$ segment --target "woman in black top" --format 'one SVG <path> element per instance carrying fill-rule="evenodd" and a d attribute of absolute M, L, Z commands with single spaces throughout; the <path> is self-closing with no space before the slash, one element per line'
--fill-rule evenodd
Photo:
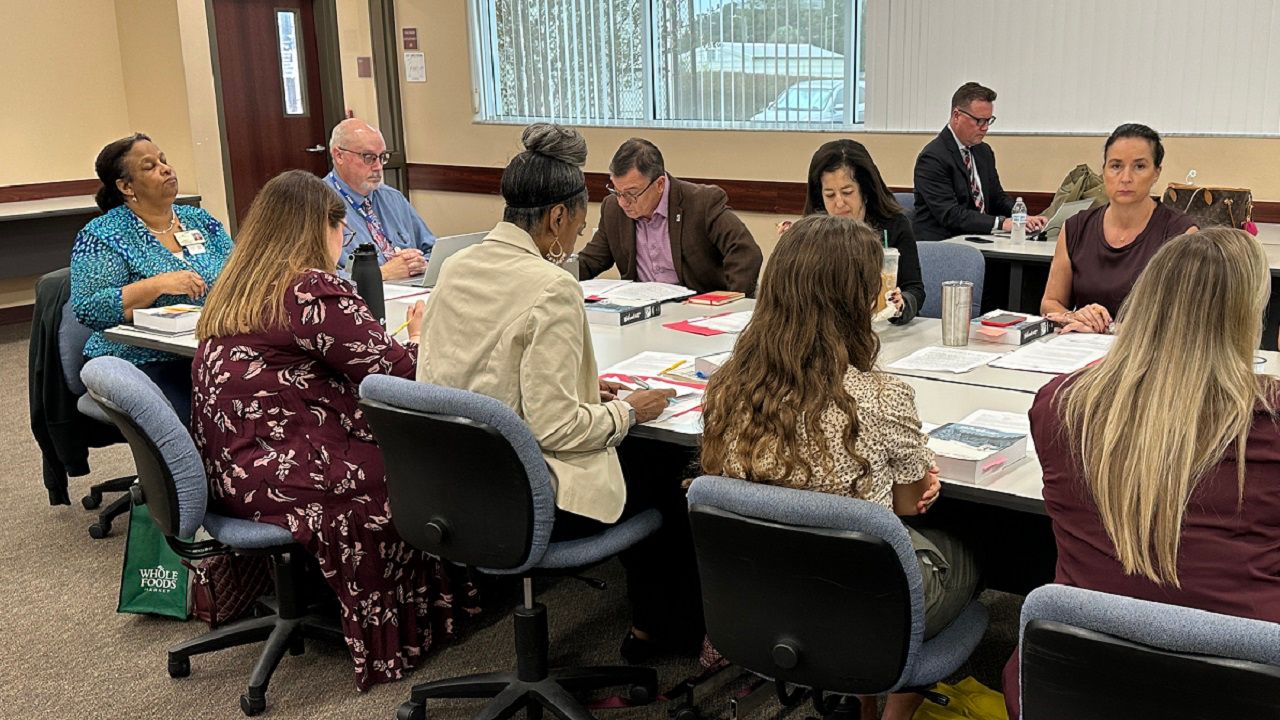
<path fill-rule="evenodd" d="M 810 163 L 804 214 L 844 215 L 865 222 L 880 232 L 883 246 L 899 250 L 898 286 L 891 292 L 890 301 L 898 310 L 890 322 L 903 325 L 915 317 L 925 298 L 925 294 L 913 230 L 905 211 L 893 197 L 865 146 L 852 140 L 842 139 L 823 144 L 815 153 Z"/>

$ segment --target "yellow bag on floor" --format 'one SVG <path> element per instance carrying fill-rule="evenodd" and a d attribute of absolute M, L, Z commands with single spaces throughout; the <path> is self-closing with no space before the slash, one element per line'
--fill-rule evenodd
<path fill-rule="evenodd" d="M 1009 720 L 1003 695 L 983 685 L 972 677 L 968 677 L 953 686 L 942 683 L 937 684 L 934 690 L 950 698 L 950 703 L 944 707 L 926 700 L 913 715 L 913 720 Z"/>

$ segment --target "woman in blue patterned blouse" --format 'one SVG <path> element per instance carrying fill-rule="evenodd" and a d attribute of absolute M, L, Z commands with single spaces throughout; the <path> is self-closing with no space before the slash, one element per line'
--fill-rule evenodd
<path fill-rule="evenodd" d="M 145 134 L 137 133 L 106 145 L 96 158 L 95 171 L 102 183 L 95 200 L 104 214 L 89 222 L 78 234 L 71 253 L 71 301 L 77 319 L 94 331 L 84 348 L 86 358 L 113 355 L 134 363 L 156 382 L 184 421 L 190 418 L 191 361 L 169 353 L 111 342 L 102 331 L 133 319 L 133 310 L 184 303 L 201 303 L 225 264 L 233 244 L 221 223 L 202 209 L 173 204 L 178 192 L 178 178 L 162 151 Z"/>

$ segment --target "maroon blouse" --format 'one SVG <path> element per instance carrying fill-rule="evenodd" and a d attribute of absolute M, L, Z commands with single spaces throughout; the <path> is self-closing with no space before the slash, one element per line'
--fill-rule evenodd
<path fill-rule="evenodd" d="M 1099 513 L 1074 458 L 1053 397 L 1058 388 L 1069 384 L 1072 376 L 1059 376 L 1040 389 L 1029 412 L 1032 436 L 1043 470 L 1044 484 L 1043 495 L 1058 549 L 1055 582 L 1113 594 L 1273 622 L 1280 622 L 1280 421 L 1258 407 L 1246 445 L 1246 473 L 1243 503 L 1239 503 L 1235 445 L 1229 446 L 1222 460 L 1194 489 L 1185 511 L 1177 564 L 1180 588 L 1157 584 L 1141 575 L 1126 575 L 1101 522 Z M 1004 689 L 1011 720 L 1017 720 L 1017 652 L 1005 667 Z"/>
<path fill-rule="evenodd" d="M 1130 244 L 1116 249 L 1106 242 L 1103 231 L 1103 219 L 1107 206 L 1090 209 L 1068 219 L 1065 225 L 1067 251 L 1072 267 L 1072 288 L 1069 309 L 1094 303 L 1103 304 L 1114 318 L 1138 277 L 1156 252 L 1169 240 L 1195 226 L 1195 219 L 1158 202 L 1156 209 L 1142 232 Z"/>

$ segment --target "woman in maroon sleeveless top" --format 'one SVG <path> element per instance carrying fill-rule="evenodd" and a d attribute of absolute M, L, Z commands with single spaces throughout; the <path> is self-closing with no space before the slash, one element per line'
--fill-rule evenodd
<path fill-rule="evenodd" d="M 1043 496 L 1057 545 L 1055 583 L 1280 624 L 1280 380 L 1253 372 L 1252 363 L 1270 291 L 1268 261 L 1258 240 L 1238 229 L 1213 228 L 1172 239 L 1156 254 L 1123 305 L 1124 323 L 1108 356 L 1091 368 L 1054 379 L 1039 391 L 1028 416 L 1043 472 Z M 1018 659 L 1016 654 L 1005 668 L 1004 693 L 1011 717 L 1017 719 Z"/>
<path fill-rule="evenodd" d="M 1058 324 L 1063 332 L 1107 332 L 1117 314 L 1120 306 L 1148 262 L 1171 237 L 1197 230 L 1192 218 L 1153 199 L 1150 192 L 1159 177 L 1164 150 L 1159 134 L 1143 124 L 1124 124 L 1115 129 L 1104 145 L 1104 186 L 1110 203 L 1070 217 L 1060 233 L 1041 305 L 1041 313 Z"/>

